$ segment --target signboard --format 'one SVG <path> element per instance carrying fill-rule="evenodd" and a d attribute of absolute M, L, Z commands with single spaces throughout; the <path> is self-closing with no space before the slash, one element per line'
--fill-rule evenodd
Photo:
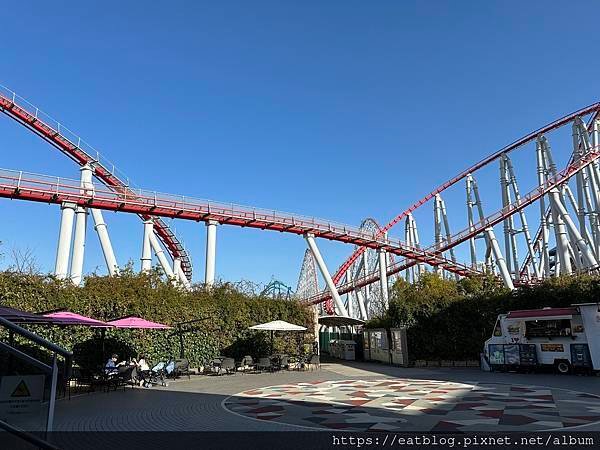
<path fill-rule="evenodd" d="M 519 365 L 520 361 L 520 353 L 518 345 L 505 345 L 504 350 L 505 364 L 512 365 Z"/>
<path fill-rule="evenodd" d="M 10 417 L 31 414 L 38 414 L 42 403 L 44 388 L 44 375 L 24 375 L 22 376 L 2 376 L 0 384 L 0 417 L 8 421 Z"/>
<path fill-rule="evenodd" d="M 542 351 L 551 352 L 564 352 L 564 348 L 563 344 L 540 344 L 540 345 Z"/>

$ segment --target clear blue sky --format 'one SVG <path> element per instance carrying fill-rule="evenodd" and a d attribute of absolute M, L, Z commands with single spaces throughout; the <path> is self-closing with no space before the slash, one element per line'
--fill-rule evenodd
<path fill-rule="evenodd" d="M 26 97 L 96 146 L 140 186 L 157 190 L 309 214 L 354 224 L 369 215 L 383 222 L 474 161 L 556 117 L 598 100 L 598 36 L 594 2 L 413 2 L 336 1 L 13 2 L 3 8 L 0 82 Z M 218 234 L 217 273 L 223 279 L 266 282 L 273 276 L 295 286 L 305 244 L 300 237 L 222 227 Z M 53 268 L 59 220 L 59 207 L 2 200 L 0 227 L 4 266 L 9 265 L 11 248 L 31 248 L 44 271 Z M 0 117 L 2 167 L 77 178 L 77 168 L 58 152 L 6 118 Z M 132 259 L 139 265 L 142 225 L 136 217 L 106 213 L 119 263 Z M 202 276 L 205 226 L 193 222 L 177 225 L 195 261 L 197 281 Z M 332 271 L 352 249 L 341 244 L 321 244 Z M 86 269 L 104 268 L 96 237 L 90 230 Z"/>

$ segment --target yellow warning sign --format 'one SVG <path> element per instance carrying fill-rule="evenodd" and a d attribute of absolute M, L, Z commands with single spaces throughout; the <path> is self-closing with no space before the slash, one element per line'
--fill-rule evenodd
<path fill-rule="evenodd" d="M 11 395 L 11 397 L 30 397 L 31 395 L 29 390 L 24 380 L 21 380 L 14 390 Z"/>

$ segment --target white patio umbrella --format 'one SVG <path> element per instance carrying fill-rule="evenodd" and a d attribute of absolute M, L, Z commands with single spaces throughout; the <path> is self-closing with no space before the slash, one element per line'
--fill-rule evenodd
<path fill-rule="evenodd" d="M 285 321 L 279 320 L 269 322 L 265 323 L 249 327 L 249 328 L 253 330 L 276 331 L 304 331 L 308 329 L 302 326 L 296 325 Z"/>
<path fill-rule="evenodd" d="M 271 353 L 273 350 L 273 335 L 274 331 L 305 331 L 308 329 L 302 326 L 296 325 L 285 321 L 279 320 L 269 322 L 249 327 L 249 329 L 256 330 L 271 331 Z"/>

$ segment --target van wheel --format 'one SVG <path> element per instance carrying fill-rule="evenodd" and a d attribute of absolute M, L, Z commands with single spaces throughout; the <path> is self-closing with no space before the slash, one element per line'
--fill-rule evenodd
<path fill-rule="evenodd" d="M 571 372 L 571 367 L 568 361 L 564 360 L 560 360 L 555 362 L 555 366 L 556 370 L 558 373 L 563 375 L 568 374 Z"/>

